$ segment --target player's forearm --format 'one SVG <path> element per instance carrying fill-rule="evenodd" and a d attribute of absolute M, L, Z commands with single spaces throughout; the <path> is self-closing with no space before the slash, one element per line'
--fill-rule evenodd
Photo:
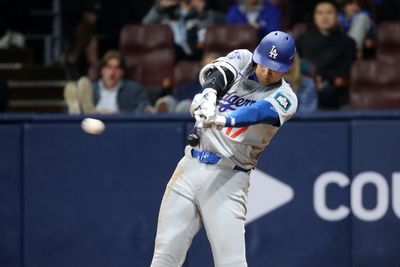
<path fill-rule="evenodd" d="M 218 98 L 222 97 L 226 92 L 228 90 L 228 86 L 232 83 L 234 79 L 234 75 L 231 71 L 226 68 L 222 66 L 222 67 L 217 68 L 210 70 L 210 73 L 208 74 L 206 79 L 203 85 L 203 89 L 210 88 L 216 90 Z"/>
<path fill-rule="evenodd" d="M 279 115 L 276 111 L 272 104 L 266 101 L 258 101 L 252 105 L 243 107 L 240 108 L 226 116 L 226 127 L 243 127 L 262 123 L 263 124 L 268 124 L 279 127 L 280 125 L 280 120 Z"/>

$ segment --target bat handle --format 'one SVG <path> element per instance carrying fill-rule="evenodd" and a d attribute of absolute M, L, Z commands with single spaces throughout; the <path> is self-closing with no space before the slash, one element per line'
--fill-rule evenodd
<path fill-rule="evenodd" d="M 193 147 L 197 146 L 200 142 L 200 134 L 199 123 L 201 123 L 201 121 L 196 121 L 196 122 L 192 130 L 189 134 L 187 138 L 188 142 L 189 145 Z"/>

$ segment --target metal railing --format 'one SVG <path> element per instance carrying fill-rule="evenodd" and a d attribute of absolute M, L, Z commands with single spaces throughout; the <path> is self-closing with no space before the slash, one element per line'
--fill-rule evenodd
<path fill-rule="evenodd" d="M 61 0 L 52 0 L 52 5 L 51 10 L 32 10 L 30 14 L 33 16 L 50 17 L 51 19 L 52 30 L 48 34 L 44 34 L 26 33 L 26 40 L 39 40 L 43 41 L 43 65 L 50 65 L 56 62 L 60 58 L 62 47 L 62 30 L 61 7 Z"/>

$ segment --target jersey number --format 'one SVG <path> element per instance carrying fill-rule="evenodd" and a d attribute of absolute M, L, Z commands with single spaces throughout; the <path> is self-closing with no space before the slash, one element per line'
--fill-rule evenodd
<path fill-rule="evenodd" d="M 227 129 L 225 134 L 231 137 L 231 138 L 235 138 L 239 136 L 241 134 L 245 132 L 249 127 L 247 126 L 248 127 L 244 127 L 240 128 L 236 131 L 232 133 L 233 128 L 231 127 L 230 127 Z"/>

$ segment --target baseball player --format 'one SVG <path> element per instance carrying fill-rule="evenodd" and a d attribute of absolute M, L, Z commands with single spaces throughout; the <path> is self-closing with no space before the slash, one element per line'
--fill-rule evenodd
<path fill-rule="evenodd" d="M 198 144 L 193 143 L 185 148 L 185 155 L 180 161 L 167 186 L 160 208 L 152 267 L 176 267 L 182 265 L 193 238 L 203 224 L 212 249 L 215 266 L 222 267 L 246 267 L 244 229 L 247 204 L 247 197 L 249 185 L 249 174 L 255 167 L 259 156 L 282 125 L 292 117 L 297 107 L 297 99 L 289 84 L 282 78 L 292 65 L 296 50 L 294 41 L 286 32 L 274 31 L 265 36 L 253 53 L 245 49 L 237 50 L 207 65 L 201 70 L 199 78 L 203 88 L 202 92 L 194 97 L 191 107 L 191 113 L 196 118 L 199 138 Z"/>

